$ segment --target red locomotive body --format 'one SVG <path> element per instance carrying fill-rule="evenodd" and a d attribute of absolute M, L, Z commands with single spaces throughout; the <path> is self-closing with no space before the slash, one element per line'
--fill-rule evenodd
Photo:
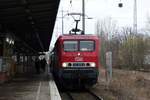
<path fill-rule="evenodd" d="M 100 64 L 99 63 L 99 48 L 100 44 L 99 43 L 99 39 L 97 36 L 89 35 L 64 35 L 59 37 L 55 45 L 54 52 L 52 59 L 52 68 L 55 78 L 64 86 L 68 85 L 68 83 L 76 84 L 93 85 L 97 82 L 98 74 L 99 73 L 98 70 Z"/>

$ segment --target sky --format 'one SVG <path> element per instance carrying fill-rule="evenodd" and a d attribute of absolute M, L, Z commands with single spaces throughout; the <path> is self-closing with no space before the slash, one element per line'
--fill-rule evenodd
<path fill-rule="evenodd" d="M 94 19 L 86 19 L 85 28 L 85 33 L 88 34 L 94 34 L 95 32 L 95 25 L 98 20 L 103 20 L 110 17 L 115 21 L 118 27 L 132 27 L 133 25 L 133 14 L 134 0 L 85 0 L 85 13 L 88 17 L 92 17 Z M 70 16 L 65 16 L 67 13 L 76 12 L 80 12 L 81 14 L 82 8 L 82 0 L 72 0 L 72 2 L 71 4 L 70 2 L 71 0 L 59 0 L 61 1 L 60 3 L 56 21 L 53 33 L 52 41 L 50 46 L 53 46 L 58 36 L 62 34 L 62 22 L 61 24 L 62 18 L 61 20 L 62 14 L 62 10 L 64 10 L 64 29 L 64 33 L 68 33 L 70 29 L 74 27 L 75 25 L 74 21 L 73 20 Z M 147 20 L 147 16 L 150 16 L 150 10 L 149 3 L 150 5 L 150 0 L 137 0 L 137 26 L 138 30 L 139 30 L 145 27 Z M 118 3 L 121 3 L 119 2 L 123 3 L 123 7 L 121 8 L 118 7 Z M 80 22 L 79 26 L 81 30 L 81 28 L 82 22 Z"/>

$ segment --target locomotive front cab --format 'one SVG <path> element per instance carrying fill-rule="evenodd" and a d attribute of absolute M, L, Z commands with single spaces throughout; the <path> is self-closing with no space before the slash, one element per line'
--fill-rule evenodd
<path fill-rule="evenodd" d="M 86 38 L 82 36 L 84 38 L 80 38 L 74 37 L 74 39 L 63 39 L 61 43 L 62 43 L 62 52 L 60 60 L 61 62 L 61 69 L 59 73 L 61 78 L 64 84 L 65 83 L 70 82 L 74 83 L 79 82 L 83 82 L 84 84 L 91 85 L 95 84 L 97 82 L 98 74 L 99 60 L 98 62 L 99 57 L 98 42 L 99 44 L 98 39 L 88 38 Z"/>

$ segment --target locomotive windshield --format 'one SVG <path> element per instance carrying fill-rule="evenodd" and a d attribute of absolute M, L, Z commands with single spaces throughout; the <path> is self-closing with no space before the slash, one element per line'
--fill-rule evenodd
<path fill-rule="evenodd" d="M 94 51 L 94 41 L 80 41 L 80 45 L 79 48 L 80 46 L 80 51 Z"/>
<path fill-rule="evenodd" d="M 94 51 L 95 42 L 93 41 L 64 41 L 64 51 L 68 52 L 71 51 Z M 78 47 L 78 45 L 79 45 L 79 46 Z"/>
<path fill-rule="evenodd" d="M 78 49 L 78 42 L 76 41 L 64 41 L 64 51 L 77 51 Z"/>

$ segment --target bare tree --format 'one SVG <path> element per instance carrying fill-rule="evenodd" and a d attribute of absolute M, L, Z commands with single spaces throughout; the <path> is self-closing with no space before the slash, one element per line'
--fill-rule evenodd
<path fill-rule="evenodd" d="M 145 28 L 146 26 L 146 31 L 150 32 L 150 16 L 148 14 L 147 19 L 146 25 Z"/>
<path fill-rule="evenodd" d="M 112 51 L 113 55 L 113 66 L 124 68 L 133 69 L 138 69 L 143 68 L 144 64 L 144 59 L 145 55 L 150 48 L 149 36 L 145 36 L 144 34 L 134 34 L 131 27 L 123 27 L 122 29 L 118 30 L 116 23 L 112 18 L 110 18 L 110 17 L 103 20 L 97 21 L 96 26 L 96 33 L 99 37 L 101 40 L 101 54 L 100 52 L 101 59 L 101 63 L 104 67 L 106 63 L 105 54 L 108 51 Z M 150 16 L 148 21 L 149 25 L 148 29 L 149 28 L 150 29 Z M 150 30 L 149 31 L 150 34 Z"/>
<path fill-rule="evenodd" d="M 101 41 L 100 43 L 101 45 L 100 49 L 101 47 L 101 54 L 100 52 L 101 56 L 100 54 L 101 58 L 101 63 L 104 67 L 106 63 L 105 59 L 106 61 L 105 57 L 105 53 L 110 50 L 111 50 L 110 41 L 116 32 L 117 28 L 116 25 L 116 21 L 115 21 L 110 17 L 108 17 L 102 20 L 97 21 L 96 26 L 96 31 L 97 37 L 98 35 Z"/>
<path fill-rule="evenodd" d="M 97 35 L 102 37 L 102 35 L 104 39 L 108 39 L 113 37 L 112 36 L 116 33 L 117 28 L 116 21 L 111 18 L 112 17 L 108 17 L 102 20 L 97 21 L 96 26 L 96 33 Z"/>

